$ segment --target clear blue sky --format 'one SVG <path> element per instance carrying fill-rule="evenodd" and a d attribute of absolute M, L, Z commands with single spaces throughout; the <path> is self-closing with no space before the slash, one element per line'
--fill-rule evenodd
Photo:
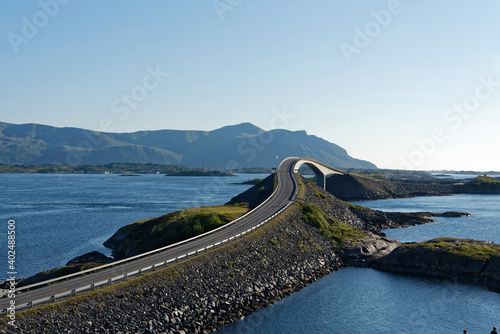
<path fill-rule="evenodd" d="M 500 170 L 500 130 L 500 45 L 498 41 L 500 2 L 493 0 L 478 1 L 445 0 L 437 2 L 420 0 L 382 1 L 217 0 L 213 1 L 96 1 L 43 0 L 39 1 L 10 1 L 3 4 L 0 16 L 0 68 L 1 78 L 0 121 L 15 123 L 37 123 L 121 132 L 161 129 L 183 129 L 212 130 L 225 125 L 250 122 L 265 129 L 278 128 L 306 131 L 342 146 L 354 157 L 369 160 L 383 168 Z"/>

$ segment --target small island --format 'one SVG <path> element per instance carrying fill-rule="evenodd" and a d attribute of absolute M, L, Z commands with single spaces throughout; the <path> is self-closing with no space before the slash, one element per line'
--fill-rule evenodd
<path fill-rule="evenodd" d="M 169 174 L 164 175 L 166 176 L 235 176 L 233 173 L 225 171 L 215 170 L 211 171 L 199 170 L 192 170 L 188 171 L 183 171 L 175 173 Z"/>
<path fill-rule="evenodd" d="M 264 179 L 254 178 L 256 179 L 252 179 L 238 183 L 234 183 L 236 184 L 243 185 L 256 185 L 260 183 Z"/>
<path fill-rule="evenodd" d="M 500 292 L 500 245 L 487 241 L 452 238 L 437 238 L 432 240 L 415 243 L 407 243 L 397 248 L 389 254 L 372 262 L 371 267 L 384 271 L 421 277 L 436 277 L 466 283 L 483 285 L 493 291 Z"/>
<path fill-rule="evenodd" d="M 453 190 L 454 193 L 482 194 L 500 194 L 500 180 L 486 176 L 479 176 L 467 183 L 454 185 Z"/>

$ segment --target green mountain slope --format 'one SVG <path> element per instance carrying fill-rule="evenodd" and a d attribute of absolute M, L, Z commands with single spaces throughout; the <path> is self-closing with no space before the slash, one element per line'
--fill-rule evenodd
<path fill-rule="evenodd" d="M 266 131 L 249 123 L 227 126 L 211 131 L 192 131 L 172 130 L 142 131 L 131 133 L 106 133 L 74 128 L 60 128 L 36 124 L 25 124 L 17 125 L 0 122 L 0 164 L 104 164 L 116 162 L 171 164 L 178 164 L 193 167 L 205 166 L 211 169 L 232 169 L 250 167 L 275 167 L 284 158 L 290 156 L 302 156 L 317 159 L 334 167 L 345 168 L 377 168 L 372 163 L 350 157 L 344 149 L 332 143 L 302 131 L 274 130 Z"/>

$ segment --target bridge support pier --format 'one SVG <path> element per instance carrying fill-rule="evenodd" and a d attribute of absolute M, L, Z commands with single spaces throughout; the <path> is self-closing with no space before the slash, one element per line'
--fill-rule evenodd
<path fill-rule="evenodd" d="M 326 178 L 324 174 L 317 173 L 319 174 L 316 175 L 317 179 L 317 185 L 325 190 L 326 190 Z"/>

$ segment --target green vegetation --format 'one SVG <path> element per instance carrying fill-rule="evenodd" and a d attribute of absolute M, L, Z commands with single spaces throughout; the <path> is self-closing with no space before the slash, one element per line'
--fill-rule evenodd
<path fill-rule="evenodd" d="M 369 209 L 369 208 L 359 205 L 358 205 L 343 201 L 343 203 L 347 205 L 349 209 L 354 210 L 364 211 L 368 211 Z"/>
<path fill-rule="evenodd" d="M 223 171 L 217 170 L 210 171 L 200 170 L 191 170 L 187 171 L 183 171 L 175 173 L 169 174 L 166 176 L 234 176 L 234 174 L 230 172 Z"/>
<path fill-rule="evenodd" d="M 500 180 L 491 177 L 485 176 L 478 176 L 478 177 L 469 182 L 465 184 L 457 184 L 453 185 L 453 193 L 461 193 L 484 194 L 500 194 Z"/>
<path fill-rule="evenodd" d="M 316 192 L 315 191 L 314 196 L 315 196 L 320 199 L 325 199 L 328 197 L 322 193 Z"/>
<path fill-rule="evenodd" d="M 240 183 L 240 184 L 253 185 L 258 185 L 263 183 L 263 179 L 255 178 L 257 179 L 251 179 Z"/>
<path fill-rule="evenodd" d="M 479 176 L 470 182 L 469 183 L 470 185 L 485 186 L 492 187 L 490 186 L 496 187 L 500 186 L 500 180 L 498 180 L 494 178 L 486 176 Z"/>
<path fill-rule="evenodd" d="M 500 191 L 500 180 L 498 180 L 494 178 L 486 176 L 478 176 L 478 177 L 463 186 L 469 190 L 484 191 L 496 191 L 494 192 Z"/>
<path fill-rule="evenodd" d="M 125 237 L 124 243 L 127 248 L 132 248 L 135 252 L 140 253 L 181 241 L 212 230 L 221 226 L 248 212 L 248 208 L 239 206 L 222 205 L 224 206 L 201 207 L 178 211 L 150 220 L 143 220 L 128 225 L 120 229 L 117 233 Z M 109 242 L 113 243 L 113 237 L 104 243 L 106 246 Z"/>
<path fill-rule="evenodd" d="M 315 205 L 310 204 L 301 202 L 300 204 L 302 211 L 304 215 L 304 219 L 309 223 L 315 227 L 320 229 L 329 225 L 327 218 L 328 216 L 319 208 Z"/>
<path fill-rule="evenodd" d="M 265 194 L 266 192 L 266 188 L 263 186 L 262 185 L 260 189 L 259 189 L 257 194 L 259 195 L 257 196 L 261 196 Z"/>
<path fill-rule="evenodd" d="M 235 170 L 233 170 L 234 173 L 243 174 L 270 174 L 274 172 L 271 168 L 256 167 L 253 167 L 249 168 L 239 168 Z"/>
<path fill-rule="evenodd" d="M 321 209 L 314 205 L 300 202 L 300 204 L 304 218 L 307 222 L 321 230 L 322 234 L 330 240 L 335 247 L 341 247 L 345 246 L 345 241 L 348 240 L 352 242 L 367 236 L 367 233 L 364 232 L 334 218 L 327 216 Z"/>
<path fill-rule="evenodd" d="M 488 261 L 492 256 L 500 253 L 500 245 L 496 244 L 490 244 L 468 239 L 444 238 L 438 238 L 427 241 L 416 243 L 406 245 L 405 252 L 422 249 L 432 250 L 433 251 L 446 252 L 450 254 L 450 256 L 457 256 L 470 258 L 475 260 Z"/>

